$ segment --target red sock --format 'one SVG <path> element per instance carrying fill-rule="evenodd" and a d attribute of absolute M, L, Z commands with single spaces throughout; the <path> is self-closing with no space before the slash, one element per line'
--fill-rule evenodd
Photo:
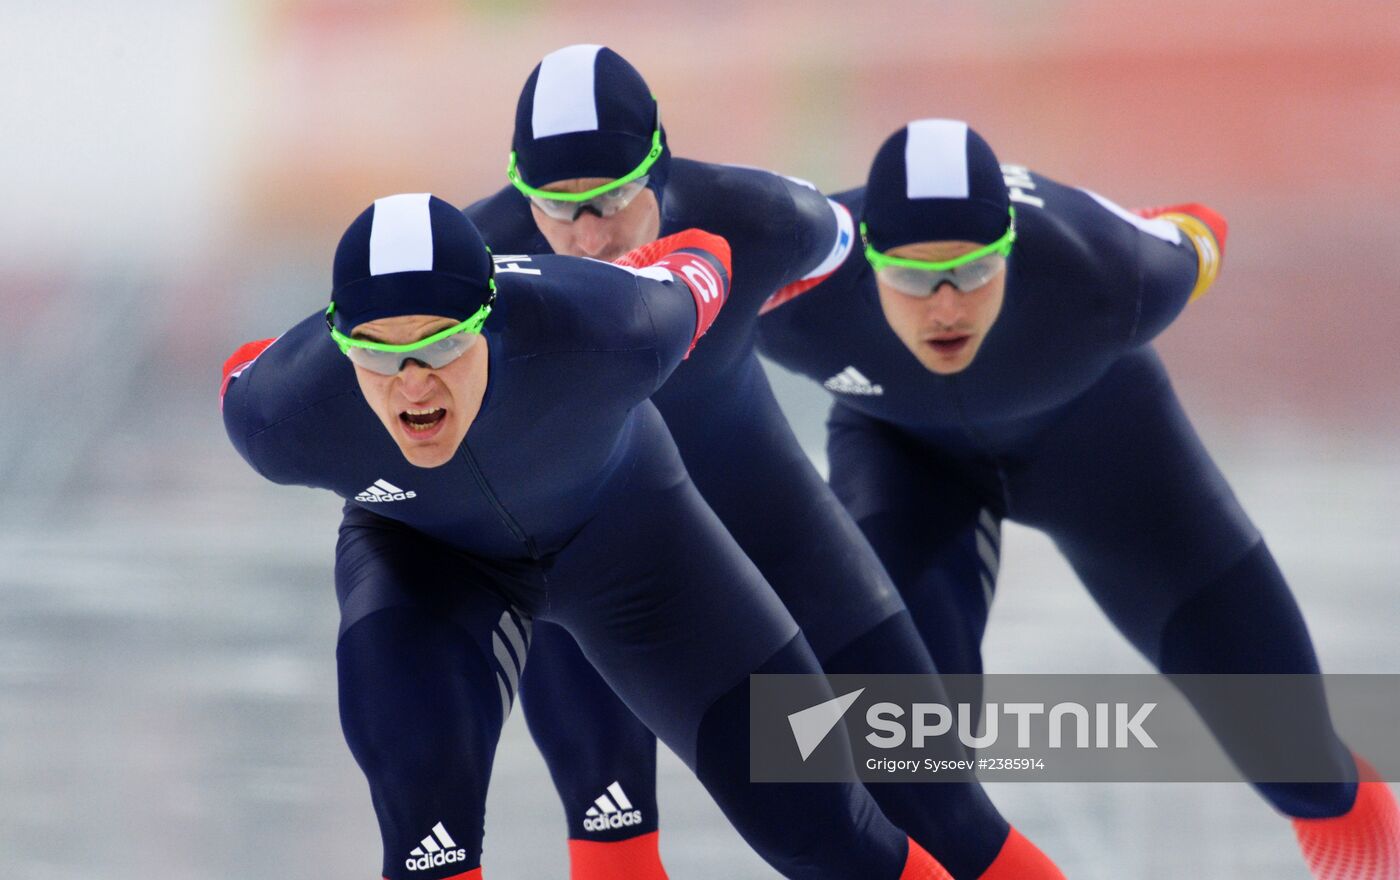
<path fill-rule="evenodd" d="M 617 842 L 601 842 L 569 839 L 571 880 L 668 880 L 659 855 L 659 830 Z"/>
<path fill-rule="evenodd" d="M 952 876 L 947 872 L 945 868 L 916 842 L 911 837 L 908 841 L 908 853 L 905 866 L 898 880 L 953 880 Z"/>
<path fill-rule="evenodd" d="M 1012 826 L 1007 838 L 993 863 L 980 876 L 980 880 L 1064 880 L 1064 875 L 1047 856 Z"/>
<path fill-rule="evenodd" d="M 1316 880 L 1393 880 L 1400 877 L 1400 808 L 1393 793 L 1372 766 L 1360 757 L 1356 757 L 1360 780 L 1353 808 L 1341 816 L 1325 819 L 1294 819 L 1292 823 L 1303 855 Z"/>

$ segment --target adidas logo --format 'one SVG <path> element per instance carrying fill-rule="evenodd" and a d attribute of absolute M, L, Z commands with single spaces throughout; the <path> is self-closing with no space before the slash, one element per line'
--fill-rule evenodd
<path fill-rule="evenodd" d="M 883 394 L 883 389 L 881 385 L 871 383 L 862 373 L 852 366 L 848 366 L 841 372 L 829 378 L 823 382 L 823 387 L 835 393 L 872 396 Z"/>
<path fill-rule="evenodd" d="M 635 810 L 618 782 L 614 781 L 607 789 L 605 794 L 596 799 L 593 806 L 588 809 L 583 824 L 586 831 L 597 832 L 637 825 L 642 821 L 642 812 Z"/>
<path fill-rule="evenodd" d="M 441 822 L 433 826 L 431 834 L 421 840 L 420 846 L 411 850 L 410 856 L 404 863 L 410 871 L 426 870 L 444 865 L 462 861 L 467 858 L 466 851 L 458 847 L 450 836 Z"/>
<path fill-rule="evenodd" d="M 384 480 L 380 479 L 356 496 L 354 500 L 361 502 L 374 503 L 408 500 L 416 497 L 416 492 L 403 490 Z"/>

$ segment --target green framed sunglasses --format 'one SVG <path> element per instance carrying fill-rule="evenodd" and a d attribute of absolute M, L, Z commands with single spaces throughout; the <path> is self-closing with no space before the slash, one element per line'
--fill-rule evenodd
<path fill-rule="evenodd" d="M 403 344 L 392 344 L 354 338 L 341 333 L 333 324 L 334 302 L 327 307 L 325 317 L 330 334 L 342 353 L 357 365 L 382 375 L 391 376 L 397 374 L 405 361 L 411 359 L 421 361 L 433 369 L 440 369 L 464 354 L 474 343 L 493 307 L 496 296 L 495 280 L 490 280 L 490 299 L 465 320 L 415 342 Z"/>
<path fill-rule="evenodd" d="M 656 106 L 656 119 L 651 148 L 639 165 L 623 176 L 597 187 L 578 193 L 568 193 L 544 190 L 532 186 L 525 182 L 519 172 L 517 151 L 513 150 L 509 154 L 507 176 L 513 186 L 536 203 L 581 203 L 590 201 L 634 182 L 646 175 L 664 151 L 659 102 Z"/>
<path fill-rule="evenodd" d="M 867 224 L 862 220 L 860 227 L 865 257 L 882 280 L 901 292 L 913 296 L 926 297 L 932 295 L 944 282 L 952 284 L 958 291 L 969 292 L 984 285 L 1004 269 L 1016 238 L 1015 207 L 1009 207 L 1009 222 L 1005 233 L 994 242 L 957 257 L 942 261 L 926 261 L 893 256 L 877 250 L 869 243 Z"/>

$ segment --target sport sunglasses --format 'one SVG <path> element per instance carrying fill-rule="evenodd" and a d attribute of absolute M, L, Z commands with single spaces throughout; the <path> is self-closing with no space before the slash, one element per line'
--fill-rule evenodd
<path fill-rule="evenodd" d="M 646 186 L 649 171 L 664 151 L 659 104 L 657 104 L 655 126 L 650 150 L 638 166 L 623 176 L 594 188 L 578 193 L 557 192 L 534 187 L 525 182 L 518 169 L 518 154 L 513 149 L 509 156 L 507 174 L 509 181 L 539 209 L 552 219 L 573 222 L 586 210 L 591 210 L 602 218 L 610 217 L 627 207 Z"/>
<path fill-rule="evenodd" d="M 1016 236 L 1014 207 L 1009 207 L 1009 222 L 1005 233 L 995 241 L 966 254 L 943 261 L 925 261 L 893 256 L 877 250 L 869 243 L 866 222 L 860 223 L 860 231 L 864 245 L 864 255 L 881 280 L 903 293 L 912 296 L 929 297 L 944 283 L 949 283 L 962 293 L 976 290 L 990 281 L 999 273 L 1004 270 Z"/>
<path fill-rule="evenodd" d="M 472 347 L 493 307 L 496 295 L 495 282 L 491 279 L 491 297 L 467 319 L 416 342 L 404 344 L 391 344 L 349 337 L 335 328 L 332 319 L 335 306 L 331 302 L 324 315 L 332 337 L 342 352 L 355 364 L 378 374 L 389 376 L 397 374 L 408 360 L 417 360 L 432 369 L 439 369 L 453 362 Z"/>

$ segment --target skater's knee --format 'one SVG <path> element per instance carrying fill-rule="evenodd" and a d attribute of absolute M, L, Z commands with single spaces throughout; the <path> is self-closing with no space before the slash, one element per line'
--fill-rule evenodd
<path fill-rule="evenodd" d="M 399 786 L 436 785 L 439 779 L 457 783 L 486 775 L 503 720 L 502 701 L 491 666 L 468 636 L 451 625 L 431 624 L 412 609 L 388 609 L 365 618 L 342 636 L 337 650 L 341 722 L 345 738 L 355 758 L 371 781 L 380 780 Z"/>
<path fill-rule="evenodd" d="M 1301 612 L 1266 545 L 1261 540 L 1223 573 L 1180 604 L 1163 625 L 1155 658 L 1163 671 L 1179 673 L 1280 673 L 1310 674 L 1318 672 L 1316 658 Z"/>

